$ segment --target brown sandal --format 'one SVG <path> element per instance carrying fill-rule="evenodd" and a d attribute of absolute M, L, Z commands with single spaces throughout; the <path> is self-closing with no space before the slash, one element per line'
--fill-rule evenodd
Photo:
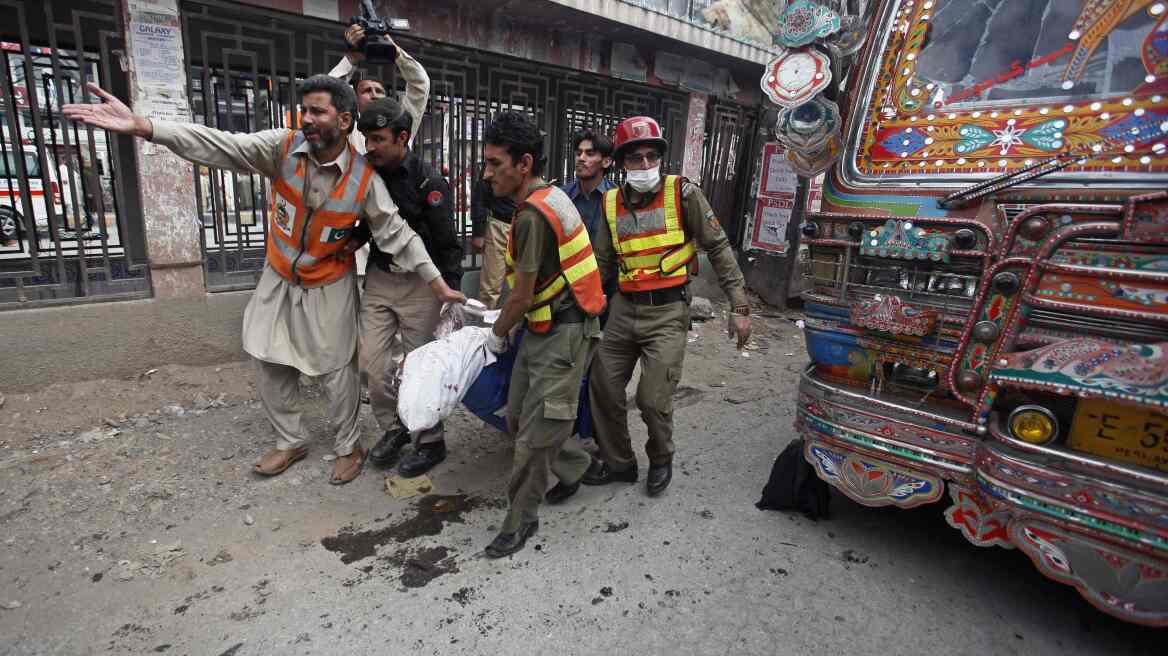
<path fill-rule="evenodd" d="M 253 466 L 253 471 L 258 474 L 266 476 L 273 476 L 283 473 L 294 463 L 304 458 L 308 453 L 308 446 L 302 446 L 292 449 L 285 450 L 279 449 L 272 449 L 259 459 Z"/>
<path fill-rule="evenodd" d="M 341 485 L 349 483 L 353 480 L 361 473 L 366 457 L 366 451 L 357 445 L 351 453 L 345 456 L 338 456 L 334 463 L 333 472 L 329 482 L 334 485 Z"/>

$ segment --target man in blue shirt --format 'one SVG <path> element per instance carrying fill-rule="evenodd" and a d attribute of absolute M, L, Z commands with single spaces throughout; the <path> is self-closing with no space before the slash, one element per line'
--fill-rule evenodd
<path fill-rule="evenodd" d="M 572 145 L 575 158 L 575 179 L 561 188 L 571 198 L 581 217 L 591 240 L 604 220 L 604 195 L 608 190 L 616 188 L 616 184 L 604 177 L 612 165 L 613 144 L 608 136 L 589 127 L 575 131 L 572 137 Z M 583 382 L 575 432 L 582 439 L 592 439 L 592 425 L 590 404 L 588 398 L 588 376 L 586 372 Z M 603 290 L 607 298 L 611 298 L 616 291 L 616 282 L 614 278 Z M 547 499 L 548 503 L 559 503 L 575 492 L 574 488 L 565 496 L 554 496 Z M 600 318 L 601 328 L 607 321 L 608 313 L 607 308 Z"/>
<path fill-rule="evenodd" d="M 573 150 L 575 154 L 575 179 L 561 188 L 572 200 L 580 214 L 590 237 L 594 237 L 600 222 L 604 221 L 603 198 L 605 192 L 617 186 L 604 176 L 612 164 L 612 142 L 607 136 L 590 128 L 585 128 L 574 132 L 572 140 Z"/>

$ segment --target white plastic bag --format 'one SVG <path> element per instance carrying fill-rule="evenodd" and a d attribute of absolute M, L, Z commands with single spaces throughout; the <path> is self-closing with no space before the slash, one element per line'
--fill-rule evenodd
<path fill-rule="evenodd" d="M 480 326 L 493 324 L 500 314 L 500 310 L 487 310 L 484 304 L 475 299 L 469 299 L 465 304 L 459 303 L 445 303 L 441 309 L 439 322 L 435 330 L 434 337 L 438 339 L 442 339 L 467 326 Z"/>
<path fill-rule="evenodd" d="M 443 338 L 419 347 L 407 355 L 403 365 L 398 393 L 398 414 L 406 428 L 412 432 L 429 429 L 448 416 L 461 401 L 484 367 L 495 362 L 496 357 L 486 346 L 489 327 L 469 326 L 456 331 Z"/>

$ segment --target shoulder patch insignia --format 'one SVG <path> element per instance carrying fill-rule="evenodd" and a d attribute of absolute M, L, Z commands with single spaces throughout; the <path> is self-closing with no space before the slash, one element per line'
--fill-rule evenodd
<path fill-rule="evenodd" d="M 707 226 L 711 229 L 721 230 L 721 226 L 719 220 L 715 216 L 711 215 L 706 219 Z"/>
<path fill-rule="evenodd" d="M 442 203 L 444 198 L 442 192 L 435 190 L 430 192 L 427 196 L 427 203 L 432 207 L 439 207 Z"/>

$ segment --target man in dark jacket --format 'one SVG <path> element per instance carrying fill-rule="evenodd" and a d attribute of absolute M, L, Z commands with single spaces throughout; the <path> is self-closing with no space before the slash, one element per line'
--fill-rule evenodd
<path fill-rule="evenodd" d="M 385 433 L 369 454 L 374 464 L 392 465 L 412 438 L 397 416 L 397 371 L 405 354 L 432 340 L 442 307 L 418 275 L 395 264 L 393 257 L 372 248 L 362 301 L 360 354 L 361 368 L 366 375 L 373 412 Z M 365 134 L 366 158 L 376 168 L 407 223 L 418 234 L 446 282 L 454 289 L 460 288 L 463 251 L 455 230 L 450 189 L 446 180 L 408 148 L 415 119 L 396 99 L 385 98 L 372 102 L 362 113 L 357 127 Z M 441 424 L 418 435 L 416 449 L 399 463 L 399 473 L 406 477 L 418 476 L 446 459 L 443 428 Z"/>

